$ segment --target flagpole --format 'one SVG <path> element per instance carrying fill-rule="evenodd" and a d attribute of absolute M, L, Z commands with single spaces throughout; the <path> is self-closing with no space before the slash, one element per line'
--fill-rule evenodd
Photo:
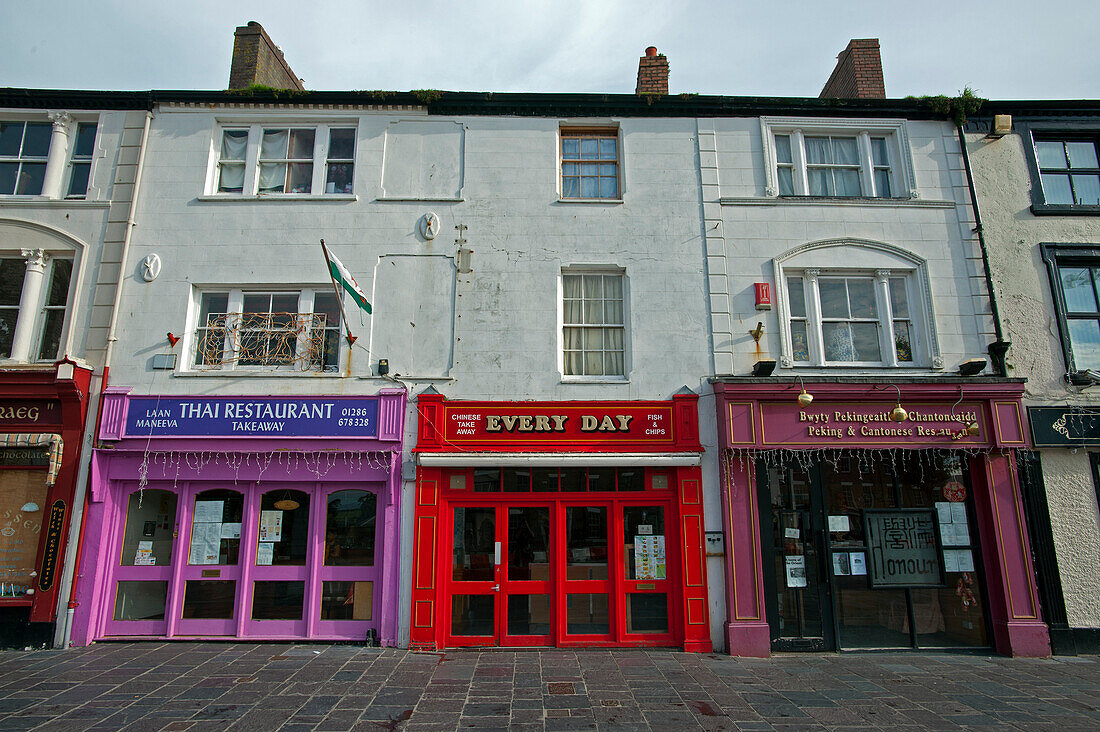
<path fill-rule="evenodd" d="M 352 335 L 343 304 L 343 294 L 335 278 L 332 274 L 332 266 L 324 239 L 319 240 L 325 257 L 327 266 L 337 299 L 345 326 L 347 340 L 350 347 L 358 338 Z"/>

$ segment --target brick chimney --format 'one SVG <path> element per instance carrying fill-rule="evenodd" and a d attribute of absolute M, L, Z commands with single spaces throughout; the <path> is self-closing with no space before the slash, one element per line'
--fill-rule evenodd
<path fill-rule="evenodd" d="M 879 39 L 871 39 L 852 39 L 844 51 L 838 55 L 836 67 L 819 95 L 820 98 L 837 98 L 882 99 L 886 98 L 880 52 Z"/>
<path fill-rule="evenodd" d="M 669 65 L 666 55 L 658 54 L 656 47 L 651 47 L 646 48 L 645 55 L 640 58 L 637 79 L 636 94 L 645 94 L 668 95 Z"/>
<path fill-rule="evenodd" d="M 282 52 L 274 43 L 258 22 L 251 21 L 245 26 L 236 27 L 229 84 L 229 89 L 244 89 L 256 83 L 278 89 L 290 89 L 303 90 L 304 86 L 301 79 L 297 77 L 287 63 Z"/>

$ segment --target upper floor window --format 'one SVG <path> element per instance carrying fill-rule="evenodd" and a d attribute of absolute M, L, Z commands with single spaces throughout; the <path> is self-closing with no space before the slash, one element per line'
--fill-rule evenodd
<path fill-rule="evenodd" d="M 562 373 L 566 376 L 605 377 L 626 377 L 625 352 L 624 275 L 620 273 L 585 273 L 569 272 L 562 275 L 563 290 Z"/>
<path fill-rule="evenodd" d="M 1100 162 L 1097 151 L 1097 141 L 1093 138 L 1078 138 L 1042 135 L 1035 138 L 1035 151 L 1045 203 L 1055 205 L 1100 206 Z"/>
<path fill-rule="evenodd" d="M 73 269 L 73 259 L 53 258 L 41 250 L 26 250 L 23 257 L 0 257 L 0 358 L 9 358 L 19 361 L 52 361 L 62 356 L 61 349 L 69 297 L 69 290 Z"/>
<path fill-rule="evenodd" d="M 0 122 L 0 195 L 41 195 L 50 145 L 52 125 L 48 122 Z"/>
<path fill-rule="evenodd" d="M 277 127 L 258 125 L 221 128 L 216 169 L 214 191 L 221 194 L 351 194 L 353 190 L 356 127 L 325 125 Z"/>
<path fill-rule="evenodd" d="M 560 133 L 561 155 L 561 194 L 563 199 L 620 199 L 619 171 L 620 163 L 618 130 L 614 128 L 586 129 L 563 128 Z"/>
<path fill-rule="evenodd" d="M 76 127 L 76 131 L 70 163 L 69 183 L 66 196 L 76 198 L 84 197 L 87 193 L 97 128 L 96 122 L 79 122 Z"/>
<path fill-rule="evenodd" d="M 764 117 L 762 121 L 767 167 L 767 195 L 790 196 L 890 198 L 909 195 L 912 185 L 903 123 L 899 121 L 867 122 L 842 120 L 830 121 Z"/>
<path fill-rule="evenodd" d="M 1072 379 L 1074 374 L 1091 369 L 1100 371 L 1100 247 L 1043 244 L 1042 251 L 1052 277 L 1052 287 L 1068 373 Z"/>
<path fill-rule="evenodd" d="M 340 332 L 340 308 L 335 294 L 329 290 L 255 291 L 231 290 L 201 292 L 199 299 L 199 309 L 194 337 L 194 367 L 199 370 L 279 370 L 308 372 L 335 371 L 339 368 Z"/>

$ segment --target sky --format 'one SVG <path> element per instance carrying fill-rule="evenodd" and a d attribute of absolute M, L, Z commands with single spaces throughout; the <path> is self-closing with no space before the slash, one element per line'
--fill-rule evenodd
<path fill-rule="evenodd" d="M 933 0 L 901 3 L 888 0 L 749 2 L 741 0 L 415 0 L 380 2 L 184 0 L 0 0 L 0 87 L 127 90 L 164 89 L 221 89 L 227 86 L 234 28 L 255 19 L 281 48 L 294 71 L 312 90 L 437 89 L 456 91 L 633 93 L 639 58 L 651 44 L 668 57 L 671 69 L 670 92 L 730 95 L 816 97 L 850 38 L 880 38 L 887 97 L 956 94 L 966 86 L 989 99 L 1100 99 L 1100 4 L 1097 0 L 968 2 Z"/>

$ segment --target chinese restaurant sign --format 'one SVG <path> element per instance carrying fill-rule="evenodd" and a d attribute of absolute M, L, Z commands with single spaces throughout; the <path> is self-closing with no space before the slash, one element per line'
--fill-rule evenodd
<path fill-rule="evenodd" d="M 500 446 L 525 443 L 549 445 L 564 443 L 575 445 L 605 445 L 609 443 L 631 443 L 655 446 L 670 445 L 674 442 L 673 407 L 667 403 L 642 405 L 562 402 L 549 404 L 530 404 L 518 403 L 495 405 L 444 404 L 443 437 L 447 443 L 468 446 Z"/>
<path fill-rule="evenodd" d="M 129 400 L 126 427 L 127 436 L 151 436 L 172 437 L 195 436 L 252 437 L 277 436 L 317 436 L 376 437 L 379 406 L 376 398 L 342 398 L 195 397 L 191 398 L 165 397 L 134 397 Z"/>
<path fill-rule="evenodd" d="M 803 409 L 798 403 L 763 402 L 759 404 L 759 428 L 763 444 L 771 447 L 802 446 L 839 447 L 848 445 L 859 446 L 900 446 L 925 447 L 934 445 L 959 446 L 960 441 L 980 441 L 982 437 L 968 437 L 963 429 L 969 422 L 979 423 L 979 435 L 986 434 L 980 409 L 976 404 L 912 403 L 906 401 L 904 405 L 909 415 L 907 421 L 897 422 L 891 420 L 894 402 L 880 402 L 865 404 L 826 404 L 819 407 L 815 404 Z M 734 443 L 751 441 L 752 435 L 737 434 L 744 431 L 744 423 L 733 418 L 730 425 Z"/>
<path fill-rule="evenodd" d="M 937 587 L 943 586 L 944 580 L 939 555 L 934 509 L 866 509 L 864 513 L 865 533 L 869 555 L 869 577 L 872 588 Z"/>

